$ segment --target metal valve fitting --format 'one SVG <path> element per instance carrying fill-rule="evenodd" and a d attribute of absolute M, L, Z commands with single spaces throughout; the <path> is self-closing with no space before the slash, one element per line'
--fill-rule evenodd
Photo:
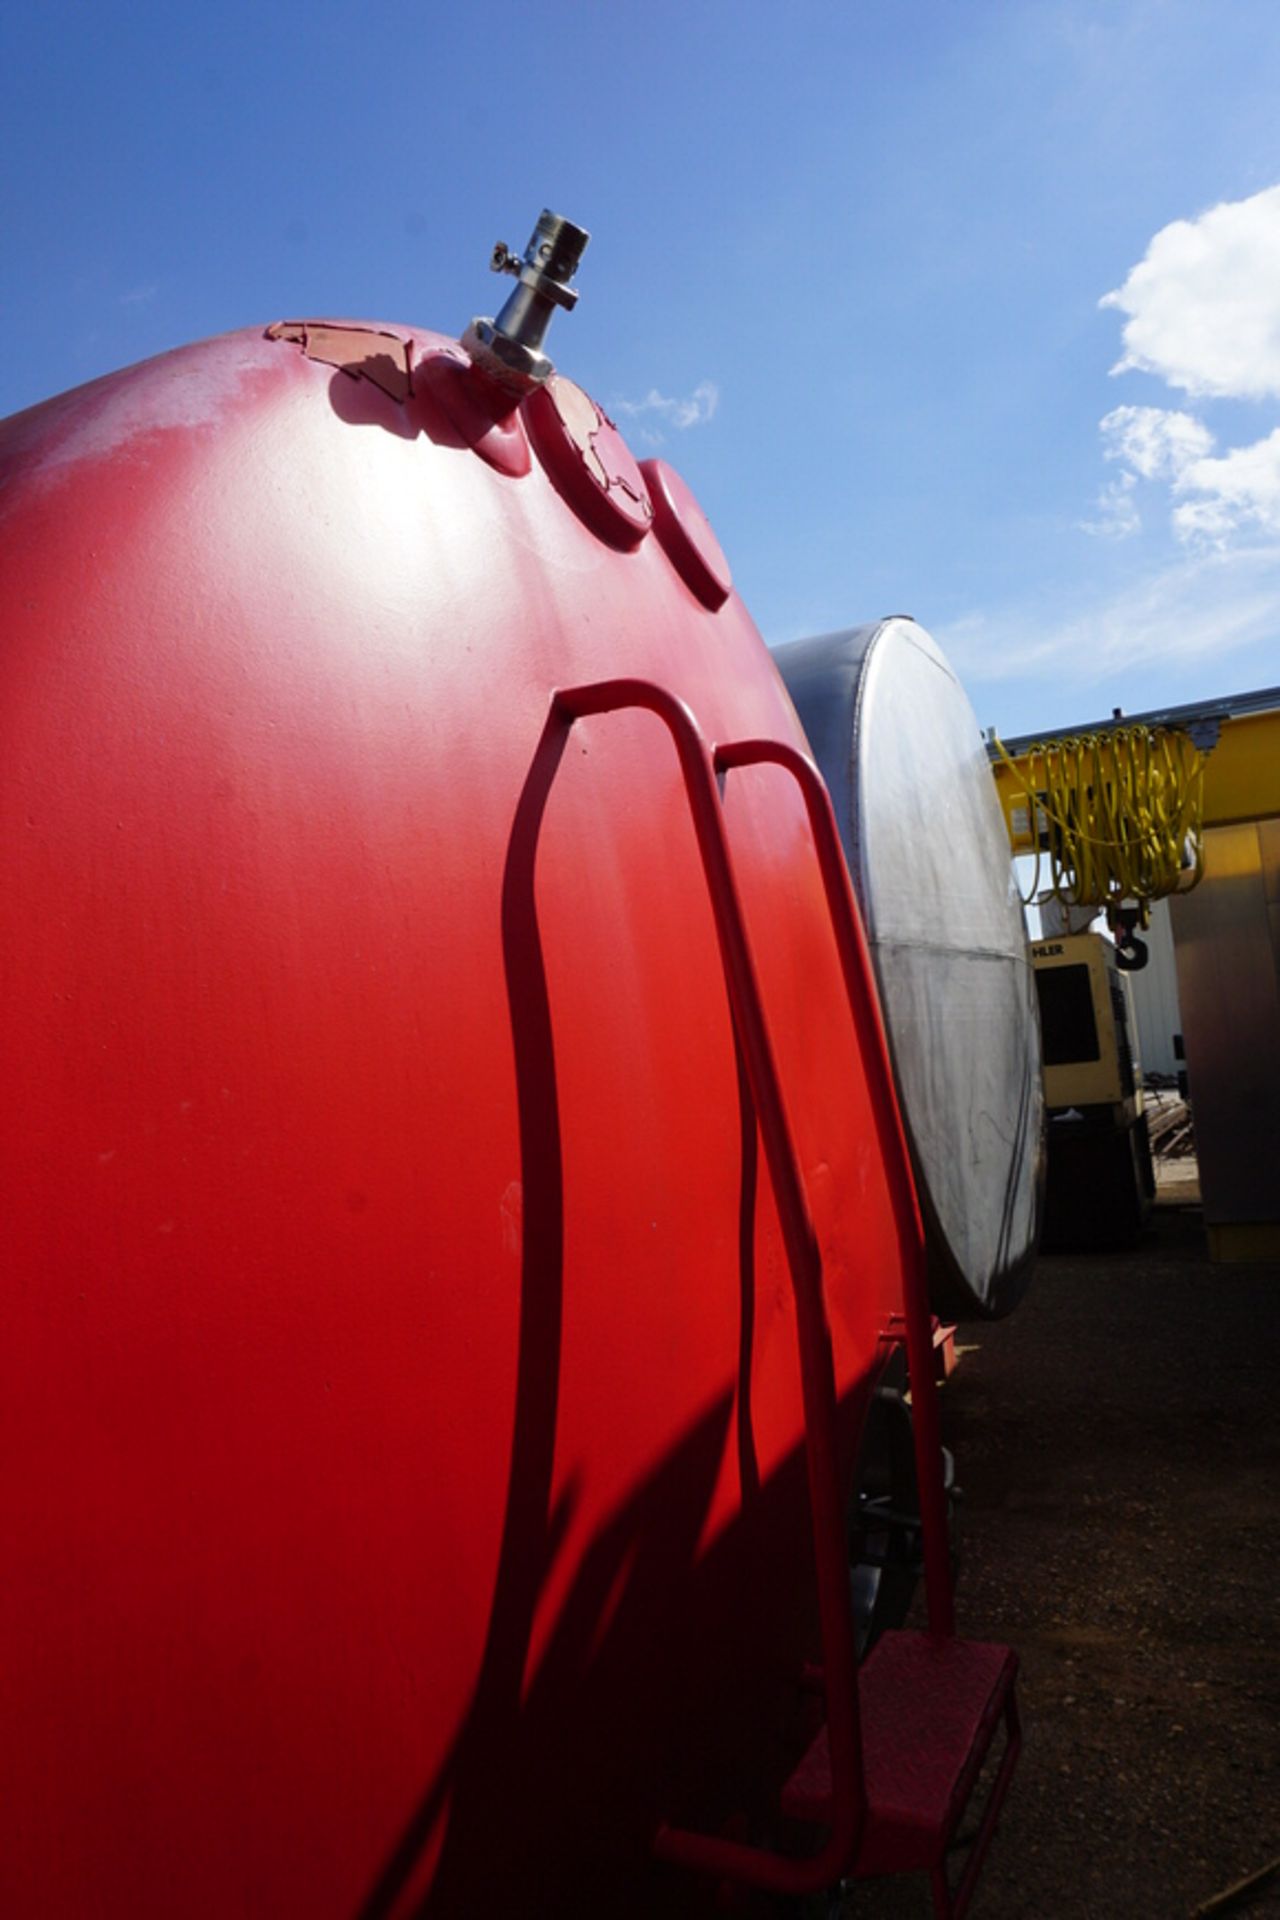
<path fill-rule="evenodd" d="M 503 243 L 496 244 L 490 262 L 492 271 L 512 274 L 519 282 L 496 318 L 475 318 L 461 339 L 475 366 L 491 380 L 515 393 L 523 393 L 543 384 L 554 367 L 542 348 L 543 337 L 558 306 L 571 311 L 579 294 L 570 284 L 590 237 L 586 230 L 544 208 L 522 257 L 516 255 Z"/>

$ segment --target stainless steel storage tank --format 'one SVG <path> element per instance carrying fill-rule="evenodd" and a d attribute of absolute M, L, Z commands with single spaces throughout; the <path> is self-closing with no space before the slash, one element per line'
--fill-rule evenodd
<path fill-rule="evenodd" d="M 1039 1031 L 1024 919 L 1006 834 L 978 721 L 957 676 L 932 638 L 910 618 L 894 618 L 780 647 L 774 653 L 833 799 L 873 957 L 929 1241 L 931 1293 L 936 1311 L 951 1319 L 1000 1317 L 1014 1306 L 1024 1291 L 1034 1259 L 1043 1183 L 1043 1107 Z"/>

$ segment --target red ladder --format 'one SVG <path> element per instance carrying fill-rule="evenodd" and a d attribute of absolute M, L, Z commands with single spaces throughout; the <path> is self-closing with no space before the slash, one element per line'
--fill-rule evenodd
<path fill-rule="evenodd" d="M 868 952 L 826 787 L 812 761 L 792 746 L 764 739 L 709 747 L 686 703 L 658 684 L 628 677 L 556 691 L 551 716 L 568 731 L 581 718 L 628 709 L 647 709 L 666 725 L 676 749 L 710 896 L 733 1016 L 760 1125 L 795 1297 L 823 1662 L 813 1678 L 826 1697 L 827 1722 L 785 1790 L 783 1812 L 828 1829 L 819 1852 L 802 1858 L 665 1825 L 654 1839 L 658 1856 L 702 1873 L 795 1895 L 821 1890 L 845 1878 L 901 1871 L 929 1871 L 938 1915 L 959 1917 L 969 1902 L 1021 1746 L 1014 1689 L 1017 1657 L 1009 1650 L 955 1639 L 922 1228 Z M 856 1661 L 836 1438 L 836 1389 L 821 1258 L 789 1125 L 728 842 L 717 775 L 758 763 L 776 765 L 794 777 L 804 799 L 854 1027 L 865 1068 L 901 1248 L 905 1334 L 911 1382 L 930 1632 L 885 1634 L 860 1672 Z M 952 1894 L 944 1863 L 1001 1719 L 1007 1744 L 961 1879 Z"/>

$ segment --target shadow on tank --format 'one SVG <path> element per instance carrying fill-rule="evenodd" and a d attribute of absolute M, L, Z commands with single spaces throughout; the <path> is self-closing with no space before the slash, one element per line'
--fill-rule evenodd
<path fill-rule="evenodd" d="M 739 1253 L 742 1312 L 737 1385 L 714 1400 L 587 1546 L 538 1667 L 526 1678 L 538 1602 L 569 1528 L 577 1498 L 572 1484 L 552 1502 L 564 1287 L 563 1171 L 552 1017 L 533 885 L 541 820 L 564 748 L 563 729 L 547 727 L 517 808 L 504 876 L 502 932 L 516 1066 L 525 1207 L 516 1406 L 507 1504 L 485 1652 L 468 1714 L 438 1777 L 431 1783 L 360 1908 L 361 1920 L 505 1913 L 691 1914 L 707 1909 L 707 1888 L 650 1858 L 651 1838 L 664 1817 L 708 1828 L 773 1801 L 812 1729 L 815 1704 L 797 1685 L 804 1661 L 817 1653 L 815 1587 L 804 1453 L 799 1447 L 761 1484 L 749 1405 L 758 1155 L 755 1115 L 739 1061 L 742 1153 Z M 699 1549 L 728 1445 L 735 1443 L 742 1491 L 742 1516 L 703 1551 Z M 855 1393 L 840 1408 L 842 1451 L 851 1462 L 865 1404 Z"/>

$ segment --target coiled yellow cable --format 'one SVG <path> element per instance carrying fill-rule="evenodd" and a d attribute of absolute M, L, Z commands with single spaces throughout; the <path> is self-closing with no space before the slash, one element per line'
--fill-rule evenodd
<path fill-rule="evenodd" d="M 1203 781 L 1205 758 L 1185 732 L 1137 725 L 1033 745 L 1014 762 L 998 739 L 994 743 L 1003 762 L 1025 793 L 1036 864 L 1028 905 L 1041 892 L 1042 860 L 1047 853 L 1051 892 L 1066 904 L 1117 906 L 1124 899 L 1139 901 L 1145 926 L 1150 900 L 1197 885 L 1202 867 Z M 1047 848 L 1041 846 L 1040 816 L 1050 823 Z"/>

